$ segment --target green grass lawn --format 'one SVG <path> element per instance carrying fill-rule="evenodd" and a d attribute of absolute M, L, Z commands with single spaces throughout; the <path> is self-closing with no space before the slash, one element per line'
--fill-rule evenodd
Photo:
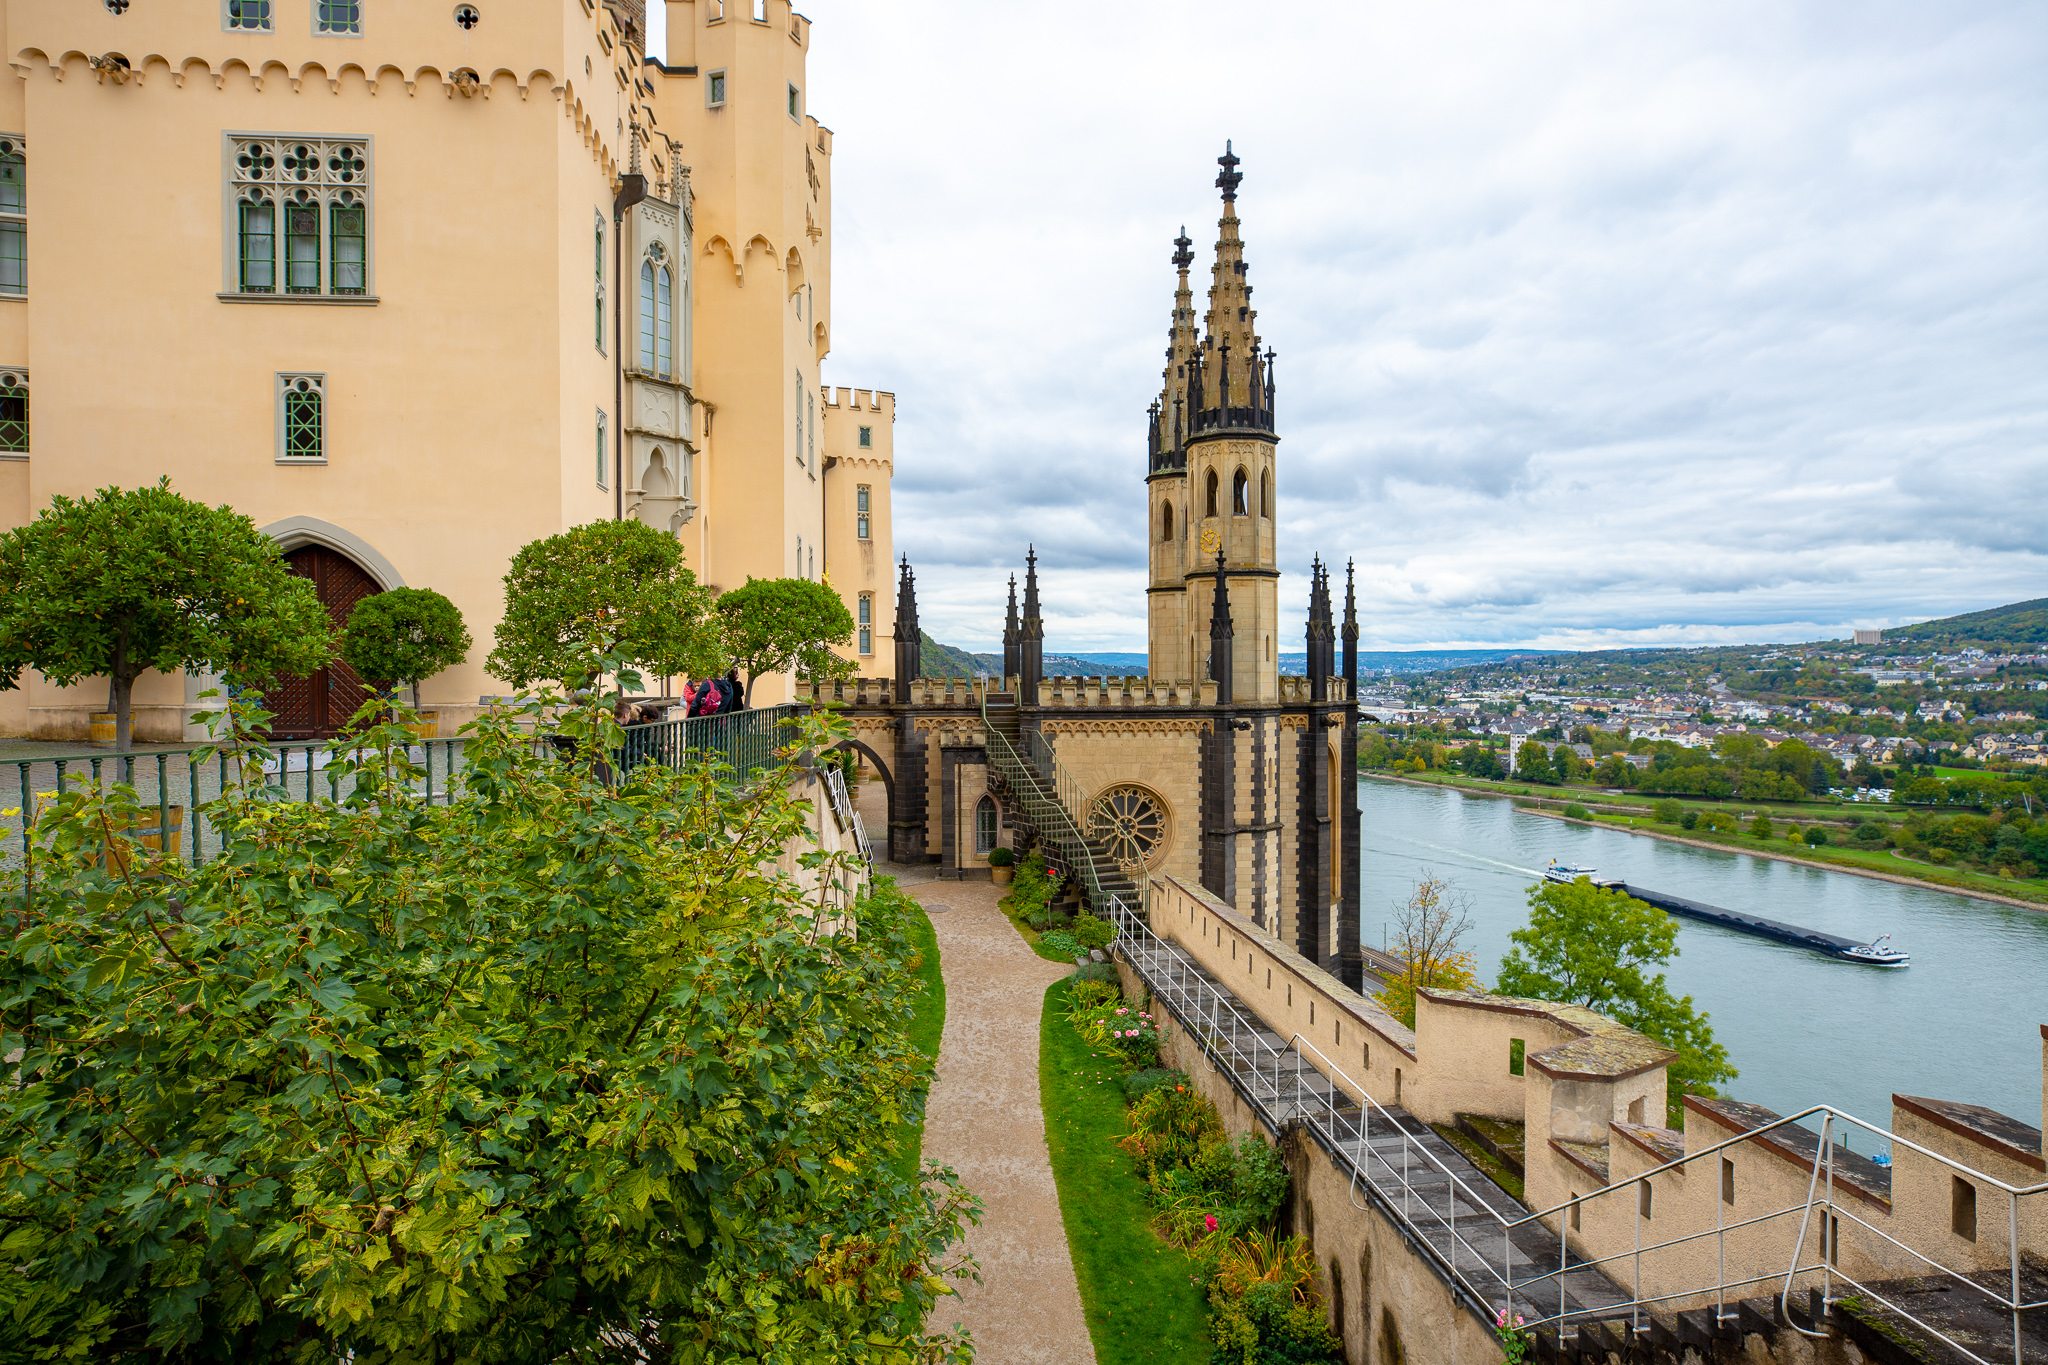
<path fill-rule="evenodd" d="M 1047 991 L 1041 1022 L 1040 1084 L 1048 1147 L 1086 1319 L 1099 1365 L 1200 1362 L 1209 1359 L 1205 1301 L 1193 1282 L 1195 1262 L 1150 1232 L 1151 1209 L 1131 1158 L 1114 1144 L 1127 1128 L 1118 1062 L 1095 1055 L 1063 1018 L 1069 983 L 1061 980 Z"/>
<path fill-rule="evenodd" d="M 920 955 L 915 975 L 924 988 L 916 998 L 909 1033 L 911 1042 L 935 1061 L 938 1054 L 945 1020 L 946 996 L 935 928 L 920 907 L 910 927 L 910 933 Z M 905 1124 L 899 1143 L 895 1167 L 907 1177 L 914 1176 L 920 1167 L 923 1120 L 921 1116 L 914 1122 Z"/>

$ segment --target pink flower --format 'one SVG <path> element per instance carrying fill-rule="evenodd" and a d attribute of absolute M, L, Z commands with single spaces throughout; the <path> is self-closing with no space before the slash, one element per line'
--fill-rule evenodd
<path fill-rule="evenodd" d="M 1214 1214 L 1205 1215 L 1204 1224 L 1205 1230 L 1212 1233 L 1218 1230 L 1219 1226 L 1219 1222 Z"/>

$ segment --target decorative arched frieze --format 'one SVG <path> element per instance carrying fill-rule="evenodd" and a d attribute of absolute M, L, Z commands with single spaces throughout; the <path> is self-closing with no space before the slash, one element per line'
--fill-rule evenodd
<path fill-rule="evenodd" d="M 744 263 L 738 255 L 734 253 L 730 244 L 722 235 L 714 234 L 705 240 L 702 253 L 708 257 L 720 251 L 724 252 L 733 269 L 736 283 L 743 281 Z"/>

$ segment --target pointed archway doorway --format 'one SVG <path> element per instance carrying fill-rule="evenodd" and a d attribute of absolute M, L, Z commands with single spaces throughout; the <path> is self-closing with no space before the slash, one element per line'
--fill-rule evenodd
<path fill-rule="evenodd" d="M 276 739 L 326 739 L 337 735 L 372 691 L 338 656 L 309 676 L 282 679 L 267 695 L 265 705 L 274 713 L 270 731 Z M 377 579 L 351 556 L 325 545 L 309 544 L 285 553 L 289 571 L 312 582 L 334 628 L 339 632 L 358 603 L 383 590 Z"/>

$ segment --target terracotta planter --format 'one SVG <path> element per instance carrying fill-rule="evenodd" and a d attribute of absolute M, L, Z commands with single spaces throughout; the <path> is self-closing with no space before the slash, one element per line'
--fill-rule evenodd
<path fill-rule="evenodd" d="M 107 712 L 105 713 L 90 713 L 90 740 L 93 745 L 110 747 L 116 743 L 117 713 Z"/>
<path fill-rule="evenodd" d="M 991 868 L 992 879 L 996 885 L 1008 885 L 1012 883 L 1015 873 L 1015 866 L 998 866 Z"/>

